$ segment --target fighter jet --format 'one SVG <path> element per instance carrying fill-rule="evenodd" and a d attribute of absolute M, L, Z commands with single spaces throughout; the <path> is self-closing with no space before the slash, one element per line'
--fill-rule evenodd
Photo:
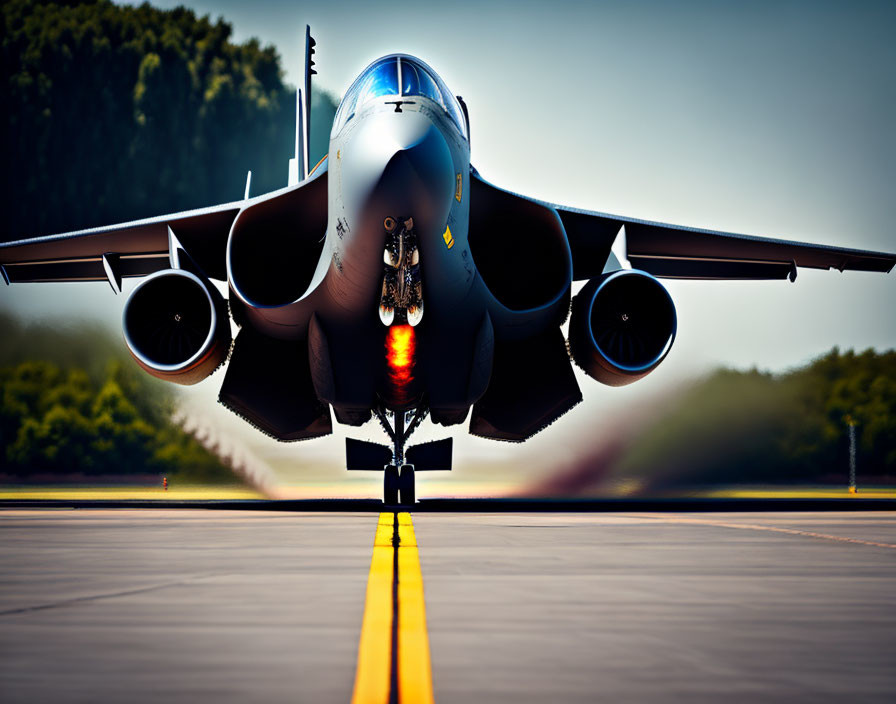
<path fill-rule="evenodd" d="M 194 385 L 226 364 L 219 401 L 258 429 L 283 442 L 330 435 L 333 422 L 358 427 L 376 418 L 389 438 L 389 446 L 346 439 L 347 469 L 384 471 L 384 502 L 415 503 L 414 471 L 451 469 L 451 439 L 407 447 L 407 440 L 425 418 L 445 427 L 467 423 L 471 435 L 521 443 L 550 424 L 582 400 L 572 363 L 599 382 L 613 386 L 627 385 L 651 373 L 669 353 L 676 335 L 676 307 L 660 279 L 796 279 L 799 267 L 890 272 L 896 255 L 697 229 L 566 207 L 513 193 L 488 182 L 470 163 L 470 120 L 465 104 L 423 60 L 402 53 L 385 56 L 368 65 L 348 89 L 334 118 L 327 156 L 309 170 L 310 96 L 314 42 L 306 27 L 304 85 L 297 90 L 296 144 L 286 188 L 250 198 L 221 205 L 104 227 L 13 242 L 0 247 L 0 270 L 6 282 L 106 281 L 119 293 L 123 277 L 141 277 L 122 308 L 124 340 L 138 365 L 157 378 Z M 211 280 L 227 282 L 227 300 Z M 588 281 L 573 299 L 572 282 Z M 569 317 L 568 341 L 560 329 Z M 232 340 L 231 318 L 240 331 Z"/>

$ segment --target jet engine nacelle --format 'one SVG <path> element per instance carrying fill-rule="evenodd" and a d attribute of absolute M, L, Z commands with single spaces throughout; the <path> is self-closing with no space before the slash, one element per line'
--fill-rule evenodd
<path fill-rule="evenodd" d="M 620 270 L 590 280 L 573 300 L 569 336 L 570 350 L 576 363 L 595 379 L 610 386 L 623 386 L 642 378 L 658 366 L 670 350 L 676 334 L 677 320 L 674 304 L 666 289 L 652 276 L 639 270 Z"/>
<path fill-rule="evenodd" d="M 195 384 L 208 376 L 226 361 L 231 342 L 231 333 L 226 303 L 218 290 L 209 283 L 193 273 L 179 269 L 170 269 L 157 272 L 143 279 L 131 293 L 124 307 L 123 327 L 126 344 L 137 362 L 142 368 L 155 377 L 185 385 Z"/>

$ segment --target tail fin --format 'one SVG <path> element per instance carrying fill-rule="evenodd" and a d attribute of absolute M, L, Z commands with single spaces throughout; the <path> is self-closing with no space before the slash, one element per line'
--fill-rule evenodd
<path fill-rule="evenodd" d="M 306 24 L 305 41 L 305 47 L 304 76 L 303 87 L 297 89 L 296 100 L 296 129 L 294 157 L 289 160 L 289 170 L 288 185 L 292 186 L 307 178 L 309 170 L 309 150 L 311 127 L 311 75 L 318 73 L 313 69 L 314 63 L 312 57 L 316 43 L 310 33 L 310 26 Z"/>

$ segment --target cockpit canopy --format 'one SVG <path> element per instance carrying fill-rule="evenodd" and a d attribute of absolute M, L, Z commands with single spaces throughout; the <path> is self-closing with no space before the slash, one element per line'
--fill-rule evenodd
<path fill-rule="evenodd" d="M 459 103 L 438 75 L 423 62 L 412 56 L 397 54 L 384 57 L 375 61 L 364 70 L 348 90 L 338 109 L 333 123 L 332 136 L 337 135 L 363 105 L 374 99 L 386 96 L 423 96 L 432 100 L 438 104 L 446 111 L 461 133 L 466 138 L 466 125 Z"/>

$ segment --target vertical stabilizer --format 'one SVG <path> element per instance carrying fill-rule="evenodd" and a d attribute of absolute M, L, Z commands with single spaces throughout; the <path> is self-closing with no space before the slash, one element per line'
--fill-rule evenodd
<path fill-rule="evenodd" d="M 314 63 L 312 57 L 316 43 L 310 32 L 310 26 L 306 24 L 305 43 L 305 63 L 303 99 L 304 97 L 303 114 L 303 178 L 307 178 L 310 168 L 310 155 L 311 117 L 311 75 L 318 73 L 313 69 Z"/>
<path fill-rule="evenodd" d="M 309 158 L 311 119 L 311 76 L 315 74 L 313 56 L 316 43 L 310 33 L 310 26 L 306 24 L 304 62 L 304 78 L 302 87 L 297 88 L 296 101 L 296 131 L 294 156 L 289 160 L 289 170 L 288 185 L 292 186 L 307 178 L 309 170 Z"/>

